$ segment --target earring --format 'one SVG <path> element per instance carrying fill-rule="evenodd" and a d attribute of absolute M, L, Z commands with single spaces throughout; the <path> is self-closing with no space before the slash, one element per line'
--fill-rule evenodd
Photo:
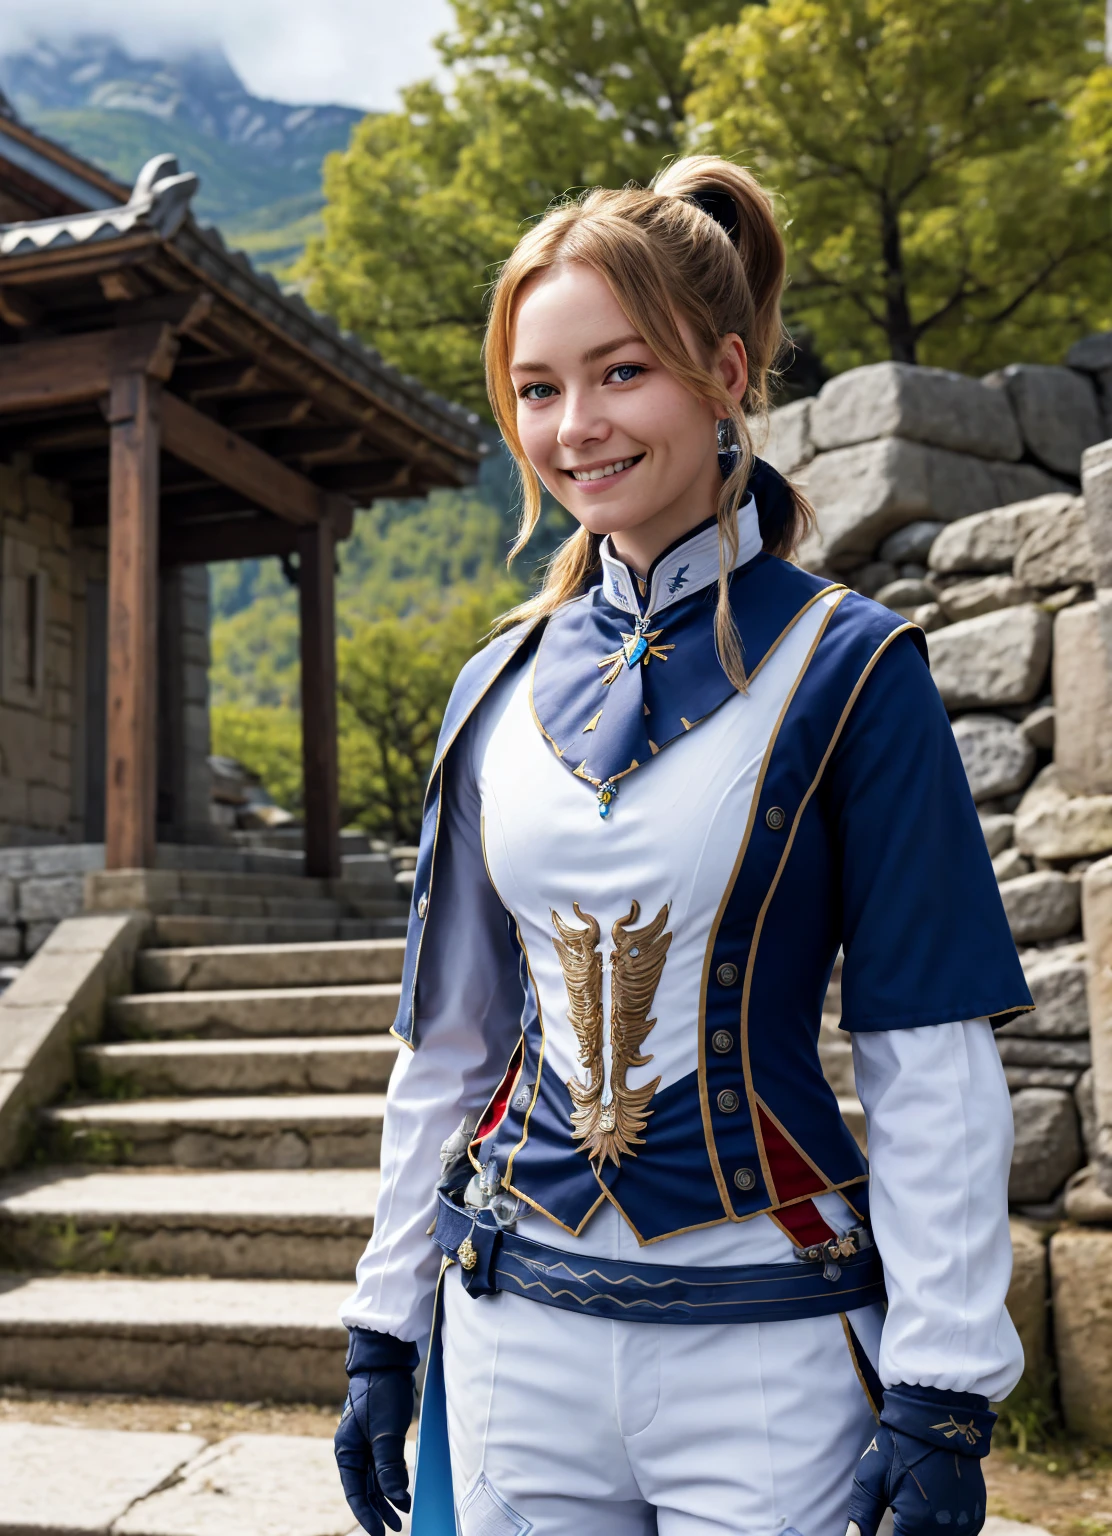
<path fill-rule="evenodd" d="M 733 423 L 728 417 L 718 420 L 717 427 L 718 457 L 719 465 L 723 480 L 727 480 L 737 466 L 740 447 L 734 439 Z"/>

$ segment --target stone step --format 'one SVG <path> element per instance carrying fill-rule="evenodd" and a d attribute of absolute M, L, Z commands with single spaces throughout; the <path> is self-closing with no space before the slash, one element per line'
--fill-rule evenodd
<path fill-rule="evenodd" d="M 396 983 L 375 983 L 353 986 L 246 988 L 241 990 L 181 991 L 133 994 L 108 1000 L 108 1022 L 115 1033 L 127 1037 L 187 1036 L 213 1038 L 234 1036 L 274 1037 L 279 1035 L 310 1036 L 358 1035 L 388 1031 L 394 1020 L 401 988 Z"/>
<path fill-rule="evenodd" d="M 213 1400 L 342 1403 L 347 1385 L 343 1367 L 346 1333 L 335 1314 L 352 1287 L 350 1282 L 315 1281 L 149 1278 L 79 1275 L 37 1276 L 15 1273 L 0 1276 L 0 1381 L 33 1390 L 170 1396 Z"/>
<path fill-rule="evenodd" d="M 196 1168 L 278 1169 L 315 1168 L 374 1168 L 378 1164 L 385 1097 L 376 1093 L 145 1100 L 64 1105 L 40 1111 L 45 1150 L 54 1161 Z"/>
<path fill-rule="evenodd" d="M 212 871 L 198 871 L 182 870 L 176 876 L 178 890 L 182 896 L 232 895 L 242 897 L 259 896 L 267 898 L 326 899 L 334 894 L 328 880 L 293 874 L 252 874 Z"/>
<path fill-rule="evenodd" d="M 214 893 L 202 896 L 185 896 L 172 899 L 159 906 L 158 916 L 215 916 L 227 918 L 256 918 L 320 922 L 335 922 L 347 915 L 342 904 L 336 900 L 306 897 L 302 898 Z"/>
<path fill-rule="evenodd" d="M 190 1171 L 171 1169 L 106 1169 L 77 1165 L 23 1171 L 0 1184 L 0 1267 L 20 1270 L 52 1270 L 245 1278 L 340 1280 L 352 1285 L 355 1267 L 370 1235 L 379 1182 L 378 1170 L 321 1169 L 242 1171 Z"/>
<path fill-rule="evenodd" d="M 226 941 L 231 946 L 288 944 L 404 938 L 407 926 L 407 910 L 402 904 L 376 903 L 381 907 L 393 907 L 396 915 L 346 917 L 325 920 L 166 915 L 154 915 L 145 942 L 156 947 L 214 946 Z"/>
<path fill-rule="evenodd" d="M 294 1037 L 224 1040 L 165 1040 L 100 1044 L 84 1048 L 79 1055 L 79 1078 L 90 1094 L 104 1098 L 188 1095 L 290 1093 L 384 1093 L 400 1046 L 391 1035 L 372 1036 Z"/>
<path fill-rule="evenodd" d="M 313 944 L 229 945 L 141 951 L 137 958 L 136 985 L 142 991 L 202 990 L 304 987 L 400 982 L 404 957 L 404 939 L 373 939 Z"/>

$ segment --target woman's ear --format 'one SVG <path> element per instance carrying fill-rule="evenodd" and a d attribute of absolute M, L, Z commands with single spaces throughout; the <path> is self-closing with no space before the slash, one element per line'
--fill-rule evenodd
<path fill-rule="evenodd" d="M 731 333 L 721 340 L 717 366 L 717 370 L 727 391 L 739 404 L 746 392 L 748 381 L 748 361 L 745 346 L 739 335 Z"/>

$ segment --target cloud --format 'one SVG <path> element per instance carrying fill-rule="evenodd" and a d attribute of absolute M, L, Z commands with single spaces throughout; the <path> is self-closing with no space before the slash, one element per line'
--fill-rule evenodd
<path fill-rule="evenodd" d="M 250 89 L 258 95 L 296 103 L 337 102 L 370 108 L 393 107 L 400 86 L 437 71 L 431 39 L 451 23 L 449 0 L 407 0 L 403 7 L 390 0 L 239 0 L 47 0 L 2 0 L 0 7 L 0 53 L 27 46 L 37 38 L 60 41 L 79 33 L 113 33 L 130 51 L 157 54 L 220 43 Z"/>

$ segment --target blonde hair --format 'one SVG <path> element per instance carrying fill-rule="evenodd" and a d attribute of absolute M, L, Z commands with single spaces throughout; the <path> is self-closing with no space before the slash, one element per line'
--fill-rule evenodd
<path fill-rule="evenodd" d="M 510 560 L 528 543 L 541 511 L 541 483 L 524 452 L 517 430 L 517 398 L 510 375 L 513 328 L 522 285 L 557 263 L 580 261 L 603 275 L 628 319 L 666 368 L 695 395 L 715 405 L 730 422 L 738 451 L 736 464 L 722 486 L 717 505 L 720 563 L 715 632 L 720 660 L 732 682 L 744 689 L 745 675 L 740 642 L 729 603 L 729 578 L 738 549 L 736 515 L 752 471 L 753 449 L 747 418 L 767 414 L 769 380 L 786 340 L 779 307 L 785 276 L 785 251 L 770 197 L 748 171 L 722 159 L 703 155 L 677 160 L 655 177 L 649 188 L 593 189 L 550 210 L 519 242 L 494 285 L 484 352 L 488 393 L 498 425 L 520 471 L 524 495 L 519 529 Z M 502 625 L 547 615 L 578 594 L 599 563 L 600 537 L 581 527 L 558 548 L 548 565 L 541 591 L 503 617 Z M 711 365 L 722 338 L 733 332 L 742 338 L 749 360 L 749 379 L 742 401 L 735 403 Z M 764 546 L 773 554 L 789 556 L 813 523 L 814 512 L 792 487 L 790 513 Z M 694 201 L 711 195 L 717 207 L 733 205 L 736 222 L 732 235 Z M 696 341 L 694 355 L 684 340 L 679 323 L 685 321 Z"/>

